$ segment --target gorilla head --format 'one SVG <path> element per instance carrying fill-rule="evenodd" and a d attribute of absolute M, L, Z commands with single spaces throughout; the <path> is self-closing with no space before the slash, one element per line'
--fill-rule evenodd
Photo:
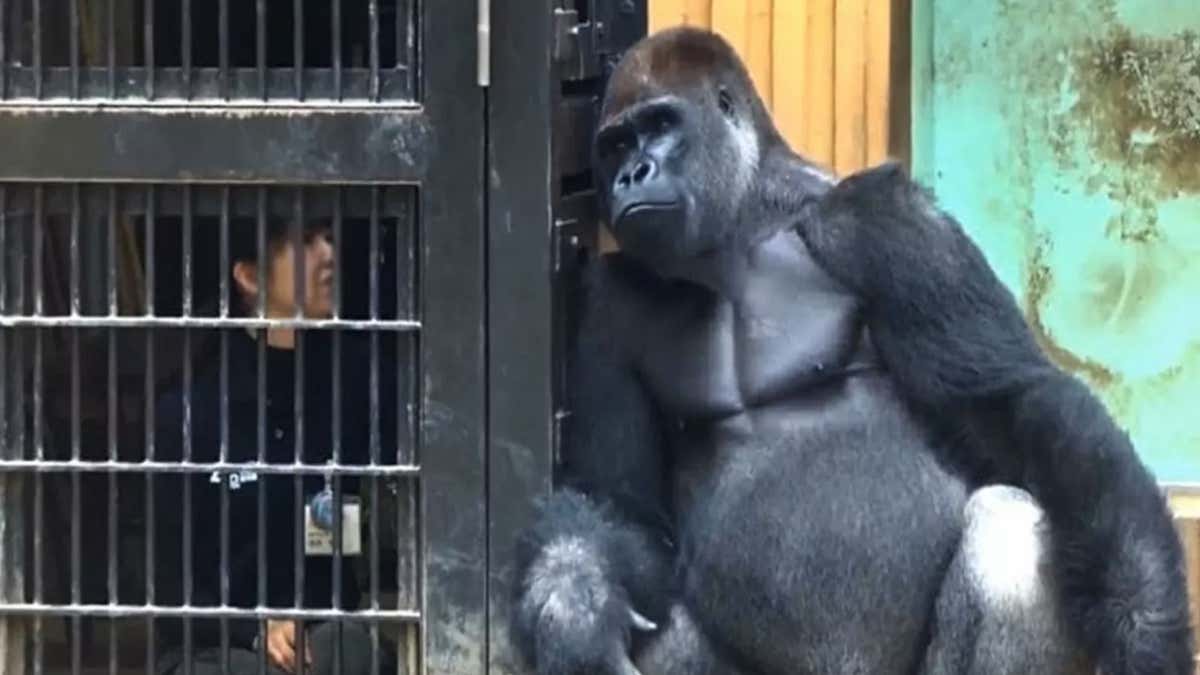
<path fill-rule="evenodd" d="M 595 140 L 596 165 L 601 193 L 613 233 L 623 251 L 665 274 L 723 250 L 736 249 L 770 222 L 772 213 L 792 209 L 805 197 L 824 192 L 831 179 L 791 152 L 774 125 L 739 57 L 725 40 L 709 32 L 680 27 L 656 33 L 626 53 L 609 82 Z"/>

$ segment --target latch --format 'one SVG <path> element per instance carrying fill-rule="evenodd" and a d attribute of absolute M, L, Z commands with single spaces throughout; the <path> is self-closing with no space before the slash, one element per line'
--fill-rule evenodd
<path fill-rule="evenodd" d="M 477 85 L 481 87 L 488 87 L 490 83 L 490 77 L 491 63 L 490 58 L 491 42 L 490 38 L 491 20 L 490 14 L 491 6 L 491 0 L 477 0 L 477 23 L 476 30 L 477 52 Z"/>
<path fill-rule="evenodd" d="M 557 8 L 554 13 L 555 40 L 553 53 L 555 62 L 559 64 L 562 79 L 567 80 L 589 79 L 598 75 L 600 71 L 599 59 L 597 55 L 597 44 L 603 32 L 603 25 L 599 22 L 580 22 L 578 10 Z"/>

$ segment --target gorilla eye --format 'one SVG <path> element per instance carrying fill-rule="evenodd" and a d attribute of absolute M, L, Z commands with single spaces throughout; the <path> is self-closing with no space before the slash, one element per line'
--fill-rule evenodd
<path fill-rule="evenodd" d="M 734 106 L 732 97 L 726 89 L 723 88 L 718 91 L 718 105 L 721 112 L 727 116 L 732 116 Z"/>

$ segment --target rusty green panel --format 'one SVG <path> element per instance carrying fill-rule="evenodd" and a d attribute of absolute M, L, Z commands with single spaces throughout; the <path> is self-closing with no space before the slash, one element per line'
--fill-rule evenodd
<path fill-rule="evenodd" d="M 1044 346 L 1059 363 L 1086 380 L 1103 398 L 1163 483 L 1200 485 L 1200 0 L 915 0 L 913 20 L 913 170 L 961 220 L 1021 302 Z"/>

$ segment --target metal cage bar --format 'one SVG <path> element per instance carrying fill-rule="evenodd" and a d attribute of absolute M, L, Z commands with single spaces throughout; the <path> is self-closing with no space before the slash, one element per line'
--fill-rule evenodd
<path fill-rule="evenodd" d="M 0 598 L 0 617 L 28 617 L 36 673 L 100 666 L 114 675 L 132 664 L 152 673 L 162 655 L 153 645 L 178 619 L 185 657 L 201 647 L 202 624 L 219 626 L 221 660 L 228 664 L 233 624 L 294 620 L 364 624 L 378 647 L 388 623 L 399 625 L 402 659 L 426 658 L 429 671 L 483 672 L 487 597 L 485 485 L 486 442 L 482 92 L 474 86 L 470 60 L 452 58 L 473 27 L 473 3 L 372 0 L 366 3 L 329 2 L 334 15 L 327 26 L 308 3 L 291 2 L 292 29 L 267 33 L 267 18 L 287 19 L 276 3 L 104 1 L 51 8 L 29 0 L 34 28 L 15 45 L 13 3 L 1 0 L 0 63 L 0 140 L 7 152 L 0 188 L 0 352 L 11 375 L 0 390 L 0 433 L 13 451 L 0 456 L 0 480 L 33 486 L 31 595 Z M 265 492 L 243 501 L 222 487 L 212 512 L 202 510 L 199 491 L 209 478 L 245 473 L 286 484 L 297 506 L 310 496 L 307 486 L 326 477 L 336 498 L 355 488 L 371 502 L 361 539 L 368 556 L 350 561 L 340 517 L 332 526 L 333 607 L 308 607 L 305 563 L 292 568 L 291 602 L 274 599 Z M 330 221 L 337 252 L 332 318 L 301 311 L 277 317 L 264 290 L 275 218 L 290 215 L 293 253 L 312 248 L 302 231 L 315 216 Z M 234 359 L 234 336 L 297 331 L 294 373 L 278 376 L 266 341 L 256 340 L 249 360 Z M 217 596 L 211 604 L 200 593 L 201 571 L 191 564 L 206 526 L 219 538 Z M 272 410 L 292 417 L 291 460 L 272 456 L 265 419 Z M 355 377 L 356 391 L 335 386 L 326 399 L 305 392 L 323 366 L 336 382 Z M 361 605 L 346 607 L 342 572 L 363 563 Z M 331 465 L 312 454 L 320 416 L 331 419 Z M 257 248 L 250 259 L 231 256 L 243 219 Z M 87 645 L 96 621 L 107 621 L 107 654 L 94 654 Z M 236 579 L 257 582 L 251 606 L 232 606 Z M 183 397 L 179 419 L 159 409 L 171 391 Z M 232 439 L 244 418 L 257 425 L 234 454 Z M 295 266 L 293 290 L 302 299 L 313 283 Z M 350 412 L 366 443 L 343 439 Z M 217 391 L 219 416 L 200 415 L 209 392 Z M 231 264 L 257 260 L 253 274 L 230 277 Z M 238 569 L 233 541 L 256 552 Z M 70 650 L 58 650 L 59 620 L 70 637 Z M 64 542 L 48 536 L 64 520 L 70 531 Z M 292 378 L 289 402 L 275 395 L 285 378 Z M 239 527 L 255 528 L 257 541 L 237 538 Z M 290 548 L 300 562 L 305 541 L 297 536 Z M 177 537 L 162 529 L 182 514 Z M 71 153 L 46 153 L 46 144 L 71 147 Z M 382 596 L 395 573 L 396 599 Z M 126 630 L 146 643 L 126 645 Z M 394 531 L 380 522 L 395 512 Z M 381 563 L 384 546 L 397 562 Z"/>

